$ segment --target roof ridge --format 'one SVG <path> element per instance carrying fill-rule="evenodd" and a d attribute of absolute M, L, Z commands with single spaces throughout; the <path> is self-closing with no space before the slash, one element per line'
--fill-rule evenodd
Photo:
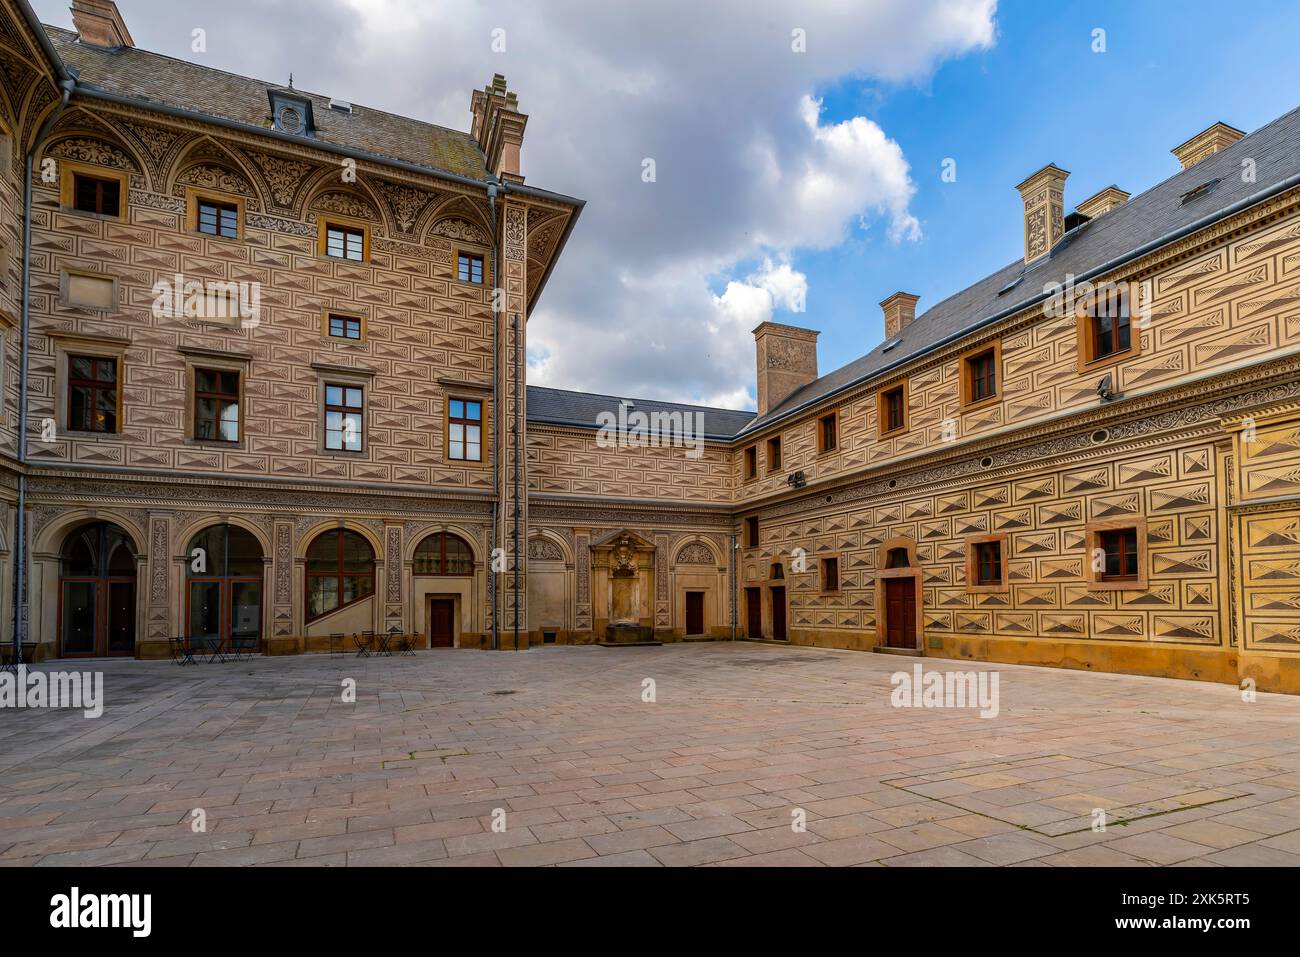
<path fill-rule="evenodd" d="M 614 395 L 603 393 L 530 384 L 526 388 L 584 396 L 591 398 L 603 398 L 618 401 L 645 402 L 653 402 L 665 405 L 671 405 L 700 410 L 756 416 L 756 411 L 735 409 L 692 403 L 687 403 L 642 397 L 634 397 Z"/>

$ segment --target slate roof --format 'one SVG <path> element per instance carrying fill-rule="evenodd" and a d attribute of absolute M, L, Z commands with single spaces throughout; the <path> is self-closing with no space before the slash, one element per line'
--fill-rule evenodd
<path fill-rule="evenodd" d="M 58 56 L 78 73 L 78 84 L 94 86 L 109 93 L 193 111 L 262 128 L 269 127 L 271 117 L 267 90 L 287 88 L 132 47 L 106 49 L 80 44 L 75 32 L 48 25 L 44 27 Z M 479 180 L 487 179 L 486 159 L 470 134 L 354 104 L 352 114 L 329 109 L 329 97 L 294 89 L 292 93 L 311 99 L 317 140 Z"/>
<path fill-rule="evenodd" d="M 704 438 L 718 440 L 729 440 L 742 430 L 755 416 L 754 412 L 737 411 L 641 399 L 619 397 L 533 386 L 528 386 L 526 394 L 528 422 L 597 428 L 599 413 L 608 412 L 617 417 L 619 402 L 632 401 L 635 411 L 647 413 L 663 412 L 702 413 Z"/>
<path fill-rule="evenodd" d="M 1080 277 L 1095 268 L 1120 259 L 1204 219 L 1227 215 L 1234 204 L 1267 191 L 1300 173 L 1300 112 L 1298 108 L 1136 197 L 1067 233 L 1047 256 L 1027 266 L 1021 258 L 921 313 L 900 334 L 863 356 L 795 391 L 760 419 L 756 417 L 745 431 L 755 431 L 797 409 L 923 354 L 943 342 L 1000 315 L 1018 312 L 1040 298 L 1048 284 L 1065 282 L 1067 274 Z M 1184 202 L 1183 197 L 1197 187 L 1218 179 L 1214 190 Z M 1244 182 L 1242 160 L 1248 158 L 1255 162 L 1255 182 Z M 1018 278 L 1020 284 L 999 296 L 999 292 Z"/>

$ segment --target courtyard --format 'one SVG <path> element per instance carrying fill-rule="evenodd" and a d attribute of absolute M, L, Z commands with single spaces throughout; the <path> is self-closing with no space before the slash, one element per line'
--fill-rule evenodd
<path fill-rule="evenodd" d="M 998 676 L 998 715 L 982 718 L 978 708 L 894 707 L 890 675 L 912 671 L 916 658 L 721 641 L 649 648 L 543 647 L 519 653 L 441 650 L 404 658 L 301 656 L 182 667 L 134 660 L 46 663 L 39 670 L 102 670 L 105 702 L 102 717 L 87 720 L 80 710 L 0 710 L 0 863 L 7 865 L 408 865 L 883 866 L 1300 865 L 1300 697 L 1263 694 L 1248 702 L 1232 685 L 925 659 L 925 670 L 981 670 Z"/>

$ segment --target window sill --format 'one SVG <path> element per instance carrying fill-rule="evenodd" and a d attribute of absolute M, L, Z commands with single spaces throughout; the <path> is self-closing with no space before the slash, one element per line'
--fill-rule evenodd
<path fill-rule="evenodd" d="M 105 214 L 76 209 L 75 207 L 61 206 L 59 211 L 61 212 L 89 219 L 103 221 L 124 222 L 126 219 L 125 213 L 115 215 L 113 214 Z"/>
<path fill-rule="evenodd" d="M 1148 589 L 1148 584 L 1145 580 L 1138 578 L 1132 579 L 1118 579 L 1092 580 L 1087 583 L 1088 591 L 1143 591 Z"/>
<path fill-rule="evenodd" d="M 974 401 L 961 405 L 959 411 L 963 413 L 975 411 L 997 404 L 1001 401 L 1001 397 L 1000 393 L 995 393 L 994 395 L 987 398 Z"/>
<path fill-rule="evenodd" d="M 1140 350 L 1131 348 L 1121 353 L 1116 353 L 1093 359 L 1086 359 L 1080 358 L 1078 365 L 1079 374 L 1088 374 L 1098 370 L 1108 368 L 1127 359 L 1135 358 L 1140 355 Z"/>

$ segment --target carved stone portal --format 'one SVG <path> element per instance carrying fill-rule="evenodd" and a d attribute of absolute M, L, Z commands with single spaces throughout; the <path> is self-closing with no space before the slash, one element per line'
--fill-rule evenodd
<path fill-rule="evenodd" d="M 652 611 L 648 603 L 654 592 L 655 562 L 656 549 L 652 543 L 632 532 L 623 530 L 604 537 L 591 546 L 593 573 L 598 606 L 596 610 L 597 628 L 602 626 L 608 643 L 648 642 L 653 639 Z"/>

